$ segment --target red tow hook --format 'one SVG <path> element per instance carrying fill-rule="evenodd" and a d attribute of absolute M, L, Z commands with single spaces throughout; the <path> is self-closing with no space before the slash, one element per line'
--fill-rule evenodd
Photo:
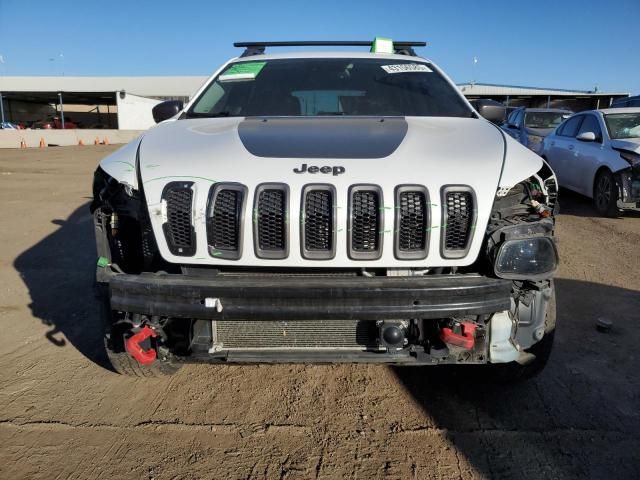
<path fill-rule="evenodd" d="M 460 325 L 462 329 L 462 335 L 456 333 L 450 328 L 446 327 L 442 328 L 440 337 L 443 342 L 469 350 L 473 349 L 475 342 L 475 332 L 477 325 L 471 322 L 466 322 L 462 321 Z"/>
<path fill-rule="evenodd" d="M 125 344 L 126 350 L 136 361 L 143 365 L 147 365 L 153 363 L 156 359 L 156 351 L 153 347 L 148 350 L 145 350 L 139 345 L 149 337 L 157 337 L 156 332 L 148 326 L 146 325 L 139 331 L 126 340 Z"/>

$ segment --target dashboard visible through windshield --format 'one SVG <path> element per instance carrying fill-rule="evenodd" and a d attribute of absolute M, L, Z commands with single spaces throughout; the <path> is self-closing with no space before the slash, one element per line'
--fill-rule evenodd
<path fill-rule="evenodd" d="M 186 117 L 315 116 L 423 116 L 472 117 L 473 113 L 453 86 L 439 73 L 426 63 L 407 60 L 314 58 L 310 59 L 287 59 L 235 62 L 229 65 L 201 94 L 187 113 Z"/>

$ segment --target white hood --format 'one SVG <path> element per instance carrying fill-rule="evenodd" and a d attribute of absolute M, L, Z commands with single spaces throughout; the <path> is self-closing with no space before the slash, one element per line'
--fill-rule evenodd
<path fill-rule="evenodd" d="M 483 120 L 468 118 L 407 117 L 404 135 L 393 149 L 380 158 L 352 158 L 364 155 L 362 149 L 349 153 L 350 158 L 308 158 L 293 158 L 291 148 L 282 149 L 288 158 L 254 155 L 247 149 L 247 140 L 240 137 L 239 127 L 245 118 L 192 119 L 166 122 L 150 130 L 143 138 L 139 148 L 139 169 L 154 231 L 161 254 L 166 260 L 177 263 L 210 264 L 227 264 L 243 266 L 302 266 L 325 267 L 363 266 L 372 267 L 427 267 L 465 265 L 473 263 L 478 255 L 497 189 L 500 184 L 510 186 L 536 172 L 542 164 L 539 158 L 514 142 L 508 142 L 509 149 L 515 149 L 514 168 L 503 169 L 506 141 L 498 128 Z M 254 254 L 252 234 L 244 234 L 243 257 L 237 261 L 210 257 L 207 252 L 205 217 L 209 189 L 216 182 L 237 182 L 248 187 L 248 205 L 253 205 L 253 193 L 257 185 L 268 182 L 285 183 L 290 187 L 290 253 L 286 260 L 272 260 L 257 258 Z M 336 189 L 338 206 L 336 256 L 330 260 L 315 261 L 302 258 L 299 246 L 300 197 L 303 186 L 310 183 L 332 184 Z M 381 186 L 385 208 L 383 251 L 381 258 L 373 261 L 349 259 L 346 252 L 347 208 L 348 187 L 355 184 L 372 184 Z M 397 185 L 418 184 L 426 187 L 430 196 L 431 234 L 428 257 L 424 260 L 397 260 L 393 253 L 394 191 Z M 459 260 L 443 259 L 440 252 L 441 188 L 448 185 L 461 185 L 473 187 L 478 208 L 475 234 L 467 255 Z M 196 254 L 189 258 L 172 255 L 163 239 L 161 197 L 164 186 L 169 182 L 182 180 L 194 182 L 195 200 L 194 223 L 197 242 Z M 331 168 L 316 172 L 294 173 L 294 169 L 303 170 L 303 165 Z M 251 215 L 245 215 L 245 232 L 252 232 Z M 102 166 L 108 171 L 118 160 L 113 159 Z M 326 119 L 338 126 L 343 118 Z"/>

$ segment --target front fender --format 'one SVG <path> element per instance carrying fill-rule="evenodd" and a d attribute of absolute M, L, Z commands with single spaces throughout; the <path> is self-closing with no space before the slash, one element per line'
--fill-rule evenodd
<path fill-rule="evenodd" d="M 131 186 L 133 189 L 138 190 L 138 181 L 136 173 L 136 161 L 138 149 L 142 139 L 142 135 L 106 157 L 100 163 L 100 167 L 109 175 L 115 179 L 120 183 Z"/>

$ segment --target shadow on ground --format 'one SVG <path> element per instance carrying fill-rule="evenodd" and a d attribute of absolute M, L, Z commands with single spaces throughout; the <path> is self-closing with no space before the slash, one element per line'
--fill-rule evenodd
<path fill-rule="evenodd" d="M 439 427 L 447 430 L 449 439 L 474 467 L 489 478 L 640 478 L 640 439 L 637 434 L 640 424 L 637 407 L 640 403 L 640 383 L 636 375 L 640 366 L 640 357 L 635 353 L 640 337 L 637 321 L 640 308 L 640 292 L 593 283 L 557 278 L 558 322 L 554 351 L 547 367 L 537 378 L 513 385 L 489 385 L 481 383 L 460 369 L 444 370 L 420 368 L 393 368 L 397 378 Z M 599 333 L 594 326 L 598 317 L 606 317 L 614 321 L 614 329 L 609 333 Z M 635 454 L 629 450 L 629 442 L 634 445 Z"/>
<path fill-rule="evenodd" d="M 64 347 L 68 342 L 89 359 L 105 368 L 112 369 L 102 343 L 102 329 L 99 313 L 99 305 L 96 300 L 94 287 L 96 256 L 92 220 L 88 202 L 79 207 L 66 219 L 56 219 L 51 221 L 60 228 L 23 253 L 13 263 L 29 290 L 31 299 L 30 307 L 34 316 L 40 319 L 49 329 L 45 334 L 48 340 L 60 347 Z"/>

